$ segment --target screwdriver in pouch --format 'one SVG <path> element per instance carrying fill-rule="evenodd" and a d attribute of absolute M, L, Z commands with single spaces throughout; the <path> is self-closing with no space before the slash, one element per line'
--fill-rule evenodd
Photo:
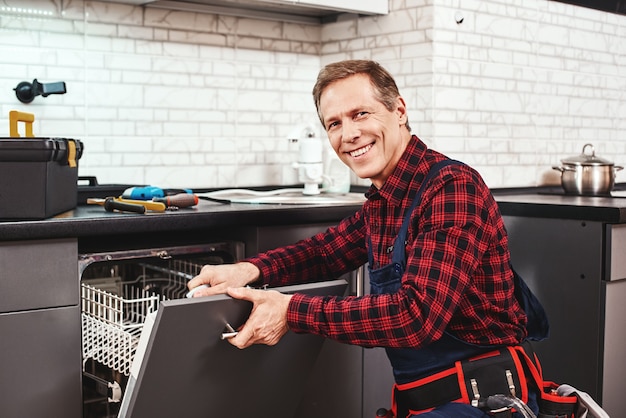
<path fill-rule="evenodd" d="M 179 193 L 174 195 L 161 197 L 155 197 L 151 200 L 154 202 L 159 202 L 163 203 L 168 207 L 173 207 L 184 208 L 194 206 L 198 204 L 198 196 L 194 194 L 186 193 Z"/>

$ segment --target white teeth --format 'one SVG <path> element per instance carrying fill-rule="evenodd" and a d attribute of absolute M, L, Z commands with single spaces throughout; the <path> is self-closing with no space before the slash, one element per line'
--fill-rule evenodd
<path fill-rule="evenodd" d="M 365 153 L 371 149 L 372 145 L 370 143 L 369 145 L 351 152 L 350 153 L 351 156 L 353 157 L 357 157 L 364 154 Z"/>

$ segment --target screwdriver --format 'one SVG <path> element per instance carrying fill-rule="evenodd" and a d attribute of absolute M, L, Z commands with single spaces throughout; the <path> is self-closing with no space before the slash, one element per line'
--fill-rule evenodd
<path fill-rule="evenodd" d="M 169 207 L 173 207 L 184 208 L 194 206 L 198 204 L 198 196 L 194 194 L 186 193 L 179 193 L 174 195 L 162 197 L 155 197 L 151 200 L 154 202 L 159 202 L 163 203 Z"/>
<path fill-rule="evenodd" d="M 115 210 L 131 212 L 139 213 L 143 214 L 146 210 L 145 206 L 140 205 L 132 203 L 125 202 L 119 201 L 111 197 L 105 199 L 103 206 L 107 212 L 112 212 Z"/>
<path fill-rule="evenodd" d="M 144 213 L 147 211 L 163 212 L 167 209 L 165 203 L 127 199 L 113 197 L 107 197 L 106 199 L 96 198 L 87 198 L 87 204 L 97 204 L 103 206 L 109 212 L 116 210 L 140 213 Z"/>

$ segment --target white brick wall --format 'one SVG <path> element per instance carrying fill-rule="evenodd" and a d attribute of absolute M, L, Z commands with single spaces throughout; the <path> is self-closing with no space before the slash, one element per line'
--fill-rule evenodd
<path fill-rule="evenodd" d="M 558 181 L 558 173 L 550 168 L 562 158 L 580 153 L 585 142 L 594 143 L 598 155 L 624 165 L 626 156 L 626 17 L 545 0 L 390 0 L 390 15 L 355 18 L 318 26 L 161 10 L 94 1 L 6 0 L 0 5 L 0 132 L 8 132 L 8 111 L 16 109 L 36 114 L 35 133 L 41 136 L 65 136 L 83 139 L 87 150 L 80 162 L 80 175 L 96 175 L 101 183 L 135 183 L 174 187 L 229 187 L 296 183 L 296 172 L 290 165 L 297 153 L 285 136 L 297 123 L 317 120 L 310 92 L 321 64 L 345 58 L 370 58 L 378 60 L 394 74 L 408 105 L 412 130 L 433 147 L 477 167 L 491 187 L 533 185 Z M 36 78 L 43 82 L 66 81 L 68 94 L 36 98 L 30 105 L 20 104 L 12 90 L 19 82 Z M 464 17 L 462 25 L 455 22 L 456 12 Z M 618 181 L 626 178 L 620 171 Z"/>

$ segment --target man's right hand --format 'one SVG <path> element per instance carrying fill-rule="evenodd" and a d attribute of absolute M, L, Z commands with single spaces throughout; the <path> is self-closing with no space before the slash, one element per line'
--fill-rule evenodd
<path fill-rule="evenodd" d="M 252 264 L 247 262 L 240 262 L 233 264 L 211 265 L 204 265 L 200 273 L 188 282 L 187 286 L 190 290 L 198 286 L 205 284 L 209 287 L 198 290 L 193 295 L 193 297 L 198 297 L 226 293 L 227 288 L 243 287 L 257 280 L 260 276 L 260 272 L 258 268 Z"/>

